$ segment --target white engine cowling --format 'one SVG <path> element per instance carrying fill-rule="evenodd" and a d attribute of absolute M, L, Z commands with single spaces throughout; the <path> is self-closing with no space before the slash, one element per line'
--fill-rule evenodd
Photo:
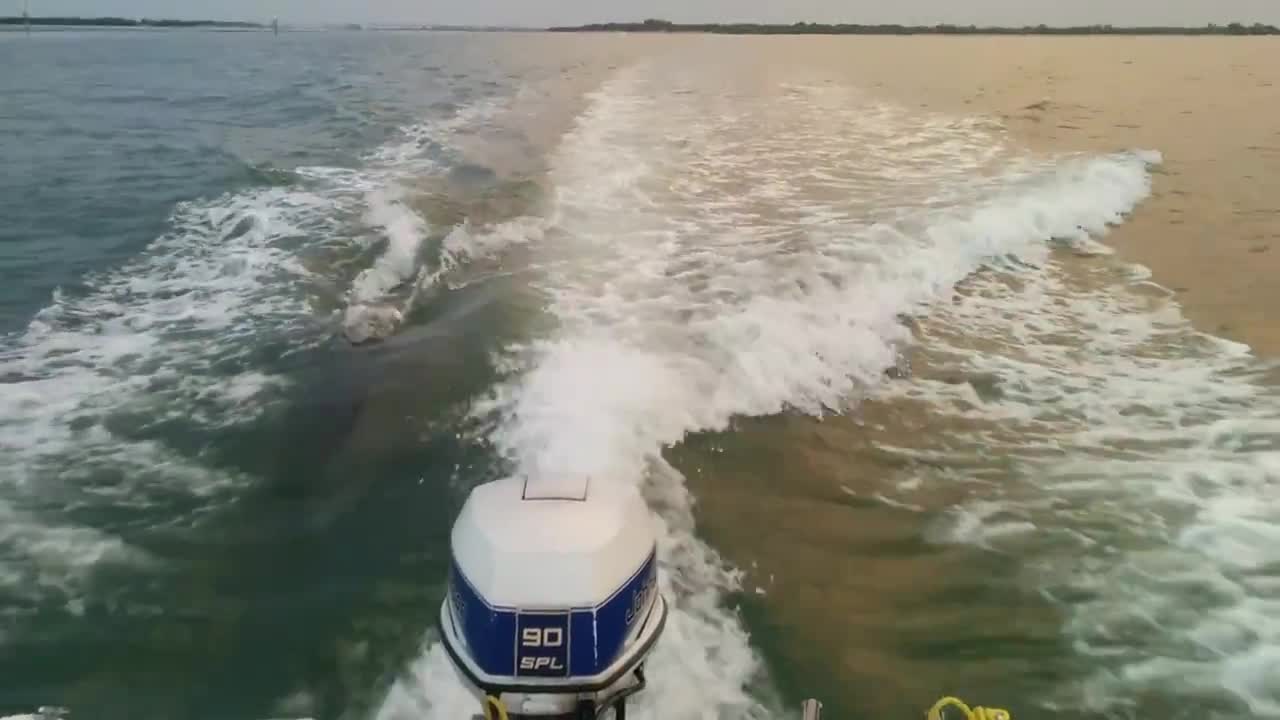
<path fill-rule="evenodd" d="M 657 589 L 656 547 L 650 512 L 636 489 L 629 485 L 582 480 L 555 483 L 527 482 L 513 478 L 480 485 L 472 491 L 453 528 L 449 592 L 441 610 L 442 635 L 452 660 L 471 685 L 485 695 L 501 699 L 512 716 L 590 717 L 643 687 L 642 662 L 661 632 L 667 608 Z"/>

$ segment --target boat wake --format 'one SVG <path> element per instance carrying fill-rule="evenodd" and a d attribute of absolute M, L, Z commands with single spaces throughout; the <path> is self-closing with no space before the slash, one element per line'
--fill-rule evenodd
<path fill-rule="evenodd" d="M 90 575 L 104 565 L 156 563 L 118 532 L 159 506 L 167 528 L 191 527 L 256 481 L 235 469 L 213 466 L 197 449 L 230 428 L 245 426 L 286 399 L 297 358 L 329 344 L 339 324 L 352 340 L 365 341 L 395 333 L 417 292 L 464 258 L 493 249 L 503 230 L 454 233 L 442 246 L 442 257 L 433 261 L 423 250 L 433 228 L 408 205 L 406 183 L 443 174 L 452 161 L 446 152 L 451 138 L 502 105 L 484 100 L 444 118 L 407 128 L 399 139 L 370 153 L 358 169 L 310 166 L 273 174 L 271 184 L 177 205 L 167 232 L 122 266 L 88 274 L 74 287 L 60 288 L 24 329 L 6 336 L 0 354 L 0 521 L 0 597 L 29 608 L 45 602 L 79 602 Z M 114 519 L 91 523 L 70 520 L 65 510 L 105 508 Z M 0 635 L 12 617 L 0 613 Z M 196 438 L 190 442 L 170 442 L 176 436 Z"/>
<path fill-rule="evenodd" d="M 1042 266 L 1058 244 L 1086 249 L 1149 194 L 1154 152 L 1038 159 L 1020 154 L 987 121 L 918 114 L 833 85 L 784 85 L 779 95 L 761 99 L 732 76 L 685 78 L 687 92 L 672 93 L 669 74 L 644 64 L 622 71 L 596 94 L 555 157 L 556 220 L 534 249 L 544 269 L 534 282 L 556 324 L 553 333 L 509 348 L 502 366 L 506 379 L 476 405 L 475 415 L 492 424 L 488 439 L 516 475 L 532 481 L 568 477 L 639 484 L 655 510 L 665 591 L 673 602 L 668 628 L 648 666 L 652 689 L 639 703 L 642 717 L 769 717 L 778 713 L 765 666 L 732 603 L 741 579 L 694 531 L 692 497 L 662 452 L 693 432 L 727 429 L 736 416 L 841 412 L 879 388 L 914 338 L 903 318 L 951 301 L 957 284 L 989 264 Z M 453 717 L 474 705 L 451 672 L 440 646 L 430 636 L 423 656 L 393 688 L 378 713 L 378 718 Z"/>

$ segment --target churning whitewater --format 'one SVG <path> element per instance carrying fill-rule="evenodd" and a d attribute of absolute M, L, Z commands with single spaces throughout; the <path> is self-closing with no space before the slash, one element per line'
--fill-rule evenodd
<path fill-rule="evenodd" d="M 8 384 L 0 399 L 4 438 L 0 442 L 9 501 L 0 494 L 0 580 L 7 591 L 35 599 L 52 592 L 76 603 L 83 576 L 102 562 L 147 563 L 146 553 L 91 528 L 49 523 L 23 508 L 58 497 L 65 502 L 110 502 L 143 510 L 162 502 L 181 514 L 166 521 L 178 527 L 192 522 L 252 480 L 234 472 L 211 469 L 154 441 L 110 430 L 114 419 L 138 417 L 153 426 L 174 421 L 206 434 L 250 421 L 275 400 L 289 379 L 253 361 L 271 347 L 282 362 L 326 341 L 330 332 L 316 305 L 346 305 L 340 319 L 344 333 L 357 343 L 393 333 L 410 307 L 420 282 L 430 282 L 434 266 L 421 247 L 431 233 L 427 222 L 403 205 L 401 183 L 440 170 L 443 164 L 421 138 L 428 135 L 441 144 L 463 125 L 476 122 L 497 104 L 481 103 L 442 119 L 404 130 L 405 139 L 377 149 L 360 169 L 303 166 L 292 171 L 301 181 L 292 187 L 252 190 L 178 205 L 170 221 L 171 230 L 122 268 L 89 274 L 75 297 L 59 289 L 23 332 L 8 337 L 0 359 L 0 375 Z M 374 259 L 335 293 L 339 273 L 365 255 Z M 57 489 L 40 479 L 57 476 Z M 110 476 L 106 485 L 94 477 L 101 472 Z"/>
<path fill-rule="evenodd" d="M 448 525 L 469 488 L 500 477 L 634 484 L 649 504 L 658 540 L 661 590 L 672 610 L 634 709 L 643 718 L 784 718 L 798 691 L 783 645 L 742 609 L 744 597 L 771 599 L 769 583 L 698 529 L 690 438 L 740 434 L 743 417 L 842 422 L 884 462 L 843 455 L 851 468 L 876 470 L 835 490 L 919 519 L 923 545 L 996 553 L 1017 563 L 1019 587 L 1047 608 L 1071 673 L 1031 673 L 1020 707 L 1054 716 L 1146 717 L 1154 708 L 1209 707 L 1221 718 L 1280 718 L 1280 519 L 1273 500 L 1280 469 L 1280 402 L 1275 373 L 1245 347 L 1195 331 L 1151 273 L 1111 256 L 1105 238 L 1147 199 L 1163 160 L 1156 149 L 1050 155 L 1023 148 L 998 120 L 904 105 L 828 66 L 752 58 L 710 63 L 707 47 L 575 43 L 484 33 L 418 44 L 417 35 L 336 33 L 298 68 L 272 54 L 203 49 L 246 76 L 265 72 L 291 114 L 249 129 L 252 108 L 224 107 L 226 134 L 249 148 L 281 142 L 279 124 L 304 133 L 332 122 L 324 148 L 373 137 L 345 160 L 305 146 L 275 163 L 241 163 L 249 180 L 164 205 L 167 229 L 118 262 L 101 262 L 32 311 L 0 348 L 0 647 L 33 691 L 0 689 L 0 715 L 67 699 L 101 699 L 105 718 L 320 717 L 457 720 L 478 712 L 431 627 L 443 590 Z M 379 83 L 412 99 L 426 75 L 432 95 L 376 133 Z M 944 609 L 970 623 L 969 608 L 952 603 Z M 375 34 L 398 52 L 363 46 Z M 334 112 L 309 126 L 317 105 Z"/>
<path fill-rule="evenodd" d="M 1025 377 L 1035 361 L 997 368 L 1013 391 L 976 412 L 1034 415 L 1043 395 L 1071 392 L 1061 384 L 1087 382 L 1098 363 L 1111 363 L 1096 392 L 1084 387 L 1081 402 L 1117 403 L 1115 384 L 1138 375 L 1118 353 L 1166 332 L 1190 333 L 1170 305 L 1156 311 L 1124 294 L 1139 281 L 1122 279 L 1119 291 L 1082 277 L 1079 289 L 1066 290 L 1054 248 L 1079 256 L 1107 252 L 1098 240 L 1148 195 L 1157 152 L 1039 158 L 1020 153 L 990 121 L 912 112 L 842 86 L 796 83 L 763 100 L 728 77 L 698 77 L 675 89 L 659 70 L 643 66 L 622 71 L 598 92 L 556 153 L 554 214 L 535 252 L 544 269 L 537 283 L 557 324 L 550 335 L 508 348 L 502 364 L 507 378 L 475 410 L 493 424 L 489 439 L 516 475 L 535 481 L 569 476 L 640 484 L 656 509 L 666 593 L 674 599 L 674 614 L 651 665 L 652 690 L 642 700 L 644 717 L 765 717 L 779 713 L 771 698 L 743 691 L 767 685 L 762 664 L 740 619 L 723 605 L 740 578 L 693 532 L 691 499 L 680 474 L 663 459 L 663 451 L 693 432 L 726 429 L 734 417 L 797 411 L 815 415 L 851 410 L 862 397 L 936 392 L 936 381 L 888 383 L 885 376 L 915 341 L 928 353 L 947 352 L 947 337 L 1019 340 L 1019 350 L 1060 366 L 1050 377 Z M 430 640 L 424 657 L 393 690 L 379 717 L 457 717 L 474 702 L 456 686 L 441 648 Z M 1090 362 L 1037 343 L 1054 320 L 1097 355 Z M 1208 340 L 1197 341 L 1220 368 L 1187 359 L 1208 383 L 1240 360 L 1237 350 Z M 1100 707 L 1136 688 L 1121 675 L 1085 686 Z M 982 367 L 1000 361 L 999 345 L 988 353 L 959 355 Z M 1150 382 L 1165 383 L 1179 361 L 1155 364 Z M 914 339 L 904 318 L 922 316 L 930 334 Z M 980 541 L 960 523 L 944 540 Z M 1088 642 L 1084 617 L 1066 628 Z M 1090 614 L 1115 601 L 1101 599 L 1077 610 Z M 1152 679 L 1156 666 L 1121 670 Z M 1056 532 L 1078 533 L 1065 513 Z M 1058 465 L 1056 475 L 1068 475 L 1081 458 Z M 1005 532 L 1032 532 L 1036 525 L 1019 522 Z M 1257 712 L 1268 708 L 1243 688 Z M 1001 524 L 981 523 L 984 531 L 1000 533 Z M 939 412 L 954 406 L 938 394 Z"/>

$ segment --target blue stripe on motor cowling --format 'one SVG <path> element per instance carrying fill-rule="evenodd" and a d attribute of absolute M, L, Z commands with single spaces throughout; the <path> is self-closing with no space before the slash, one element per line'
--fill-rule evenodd
<path fill-rule="evenodd" d="M 536 622 L 520 622 L 520 609 L 490 606 L 475 590 L 455 562 L 451 563 L 450 592 L 451 611 L 466 643 L 468 653 L 485 674 L 502 677 L 548 677 L 547 668 L 540 665 L 536 670 L 528 657 L 564 657 L 563 652 L 549 651 L 541 654 L 529 648 L 531 637 L 521 638 L 521 628 L 530 633 L 529 626 L 567 628 L 567 667 L 554 677 L 589 677 L 601 673 L 618 657 L 627 636 L 645 617 L 656 591 L 656 557 L 652 552 L 641 568 L 608 599 L 593 608 L 574 608 L 557 611 L 529 610 L 524 613 L 525 618 L 538 617 Z"/>

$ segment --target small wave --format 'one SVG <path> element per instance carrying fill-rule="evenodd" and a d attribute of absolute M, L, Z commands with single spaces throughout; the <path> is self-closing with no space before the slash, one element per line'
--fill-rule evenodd
<path fill-rule="evenodd" d="M 226 196 L 209 203 L 185 203 L 174 213 L 172 230 L 155 242 L 143 255 L 118 270 L 88 275 L 76 291 L 56 291 L 51 305 L 39 312 L 24 331 L 8 338 L 0 360 L 0 375 L 21 380 L 6 384 L 0 397 L 7 434 L 1 448 L 31 461 L 35 455 L 58 455 L 83 447 L 76 435 L 101 424 L 108 414 L 129 409 L 161 419 L 174 412 L 210 428 L 240 420 L 256 411 L 249 401 L 275 382 L 271 375 L 243 364 L 254 336 L 270 332 L 283 333 L 304 327 L 310 314 L 301 293 L 287 291 L 307 274 L 290 248 L 329 207 L 324 198 L 297 191 L 275 189 L 244 195 Z M 17 462 L 13 467 L 21 474 L 29 463 Z"/>
<path fill-rule="evenodd" d="M 1271 500 L 1280 477 L 1280 393 L 1262 380 L 1263 369 L 1246 347 L 1194 331 L 1168 293 L 1150 293 L 1144 286 L 1148 272 L 1105 265 L 1070 266 L 1054 262 L 1013 276 L 997 273 L 975 278 L 958 302 L 940 308 L 923 323 L 929 371 L 883 390 L 888 399 L 922 404 L 944 430 L 919 443 L 940 448 L 980 446 L 1014 468 L 1001 485 L 978 487 L 937 531 L 934 538 L 1010 551 L 1026 558 L 1027 580 L 1066 613 L 1065 633 L 1093 669 L 1080 683 L 1061 689 L 1051 703 L 1142 715 L 1159 710 L 1154 701 L 1220 708 L 1222 717 L 1280 717 L 1280 687 L 1274 681 L 1280 649 L 1278 551 L 1280 516 Z M 1002 392 L 979 399 L 934 376 L 956 372 L 997 376 Z M 910 491 L 917 498 L 961 480 L 923 470 L 924 485 Z M 948 450 L 933 452 L 934 465 L 949 463 Z M 892 450 L 907 457 L 920 449 L 912 446 Z M 1013 524 L 1020 534 L 1004 533 Z"/>
<path fill-rule="evenodd" d="M 256 163 L 252 164 L 236 158 L 241 163 L 250 182 L 256 185 L 276 186 L 285 187 L 295 184 L 302 177 L 292 169 L 278 167 L 270 164 Z"/>
<path fill-rule="evenodd" d="M 378 228 L 385 239 L 385 248 L 371 266 L 360 272 L 352 283 L 348 308 L 344 320 L 344 331 L 354 343 L 387 336 L 398 327 L 403 318 L 402 310 L 389 304 L 389 294 L 416 276 L 419 268 L 419 253 L 429 230 L 427 223 L 405 204 L 402 192 L 392 189 L 382 189 L 370 193 L 367 200 L 366 222 Z"/>
<path fill-rule="evenodd" d="M 70 523 L 48 507 L 108 504 L 125 515 L 184 496 L 161 523 L 190 524 L 253 480 L 237 472 L 209 467 L 203 459 L 154 439 L 171 434 L 165 427 L 204 437 L 257 418 L 290 383 L 271 357 L 285 357 L 325 343 L 333 335 L 332 320 L 322 312 L 325 290 L 342 270 L 325 259 L 358 253 L 352 230 L 361 213 L 387 237 L 387 249 L 352 280 L 348 315 L 379 334 L 391 333 L 400 324 L 404 307 L 386 308 L 379 303 L 400 286 L 412 286 L 423 270 L 418 259 L 426 228 L 397 194 L 401 178 L 437 168 L 439 161 L 420 147 L 430 137 L 446 140 L 448 128 L 465 125 L 473 110 L 442 121 L 439 133 L 430 122 L 406 130 L 406 139 L 377 149 L 360 168 L 301 167 L 263 187 L 176 205 L 165 233 L 122 267 L 88 274 L 77 287 L 60 289 L 24 330 L 4 337 L 0 363 L 0 506 L 11 520 L 0 541 L 0 591 L 74 596 L 93 566 L 141 559 L 107 527 L 89 528 Z"/>
<path fill-rule="evenodd" d="M 180 494 L 202 499 L 187 505 L 191 513 L 244 483 L 244 478 L 214 469 L 152 438 L 157 428 L 176 423 L 195 433 L 208 433 L 255 418 L 286 381 L 253 360 L 260 341 L 288 338 L 300 348 L 323 338 L 299 287 L 308 275 L 292 249 L 322 223 L 330 204 L 322 197 L 295 189 L 274 188 L 179 205 L 171 221 L 171 229 L 138 257 L 116 270 L 91 274 L 75 290 L 59 290 L 23 331 L 5 338 L 0 365 L 0 461 L 4 466 L 0 489 L 12 515 L 0 537 L 0 555 L 8 558 L 5 589 L 29 594 L 53 591 L 70 597 L 91 567 L 138 557 L 108 530 L 76 526 L 34 507 L 108 502 L 126 513 Z"/>
<path fill-rule="evenodd" d="M 434 228 L 411 206 L 409 192 L 402 184 L 442 170 L 450 166 L 443 156 L 443 149 L 451 138 L 484 121 L 503 106 L 501 99 L 493 98 L 458 109 L 451 117 L 405 128 L 403 141 L 380 148 L 369 156 L 369 165 L 351 177 L 343 178 L 347 185 L 364 190 L 365 222 L 377 230 L 377 239 L 386 245 L 371 266 L 360 272 L 352 282 L 343 319 L 343 332 L 352 343 L 361 343 L 383 339 L 397 331 L 422 291 L 432 285 L 442 274 L 455 267 L 465 253 L 456 248 L 450 256 L 449 249 L 433 263 L 423 257 L 423 246 Z M 455 167 L 478 177 L 490 170 L 455 163 Z M 409 292 L 394 293 L 407 287 Z"/>
<path fill-rule="evenodd" d="M 144 552 L 130 546 L 122 540 L 96 530 L 64 524 L 52 524 L 29 514 L 18 512 L 10 506 L 0 502 L 0 592 L 7 602 L 21 604 L 38 600 L 48 593 L 54 592 L 68 598 L 75 598 L 79 586 L 93 569 L 103 564 L 124 565 L 139 567 L 151 564 L 151 558 Z"/>
<path fill-rule="evenodd" d="M 416 305 L 423 294 L 437 287 L 442 279 L 473 261 L 492 258 L 512 247 L 535 242 L 543 236 L 548 225 L 546 217 L 522 216 L 482 228 L 474 228 L 468 220 L 452 228 L 441 242 L 435 261 L 430 263 L 407 263 L 396 265 L 397 261 L 386 257 L 393 250 L 389 247 L 372 268 L 361 273 L 354 284 L 351 296 L 360 298 L 349 305 L 344 316 L 344 331 L 348 340 L 357 344 L 386 338 L 394 334 L 404 322 L 405 316 Z M 398 213 L 414 213 L 406 208 L 394 210 L 390 220 L 397 230 L 387 229 L 388 235 L 402 235 L 402 248 L 413 242 L 421 246 L 426 223 L 415 215 L 411 221 L 397 218 Z M 397 279 L 397 273 L 412 270 L 411 280 L 407 275 Z M 387 294 L 399 290 L 398 296 Z"/>
<path fill-rule="evenodd" d="M 0 720 L 61 720 L 67 717 L 69 713 L 65 708 L 46 706 L 37 709 L 35 713 L 30 713 L 6 716 L 0 718 Z"/>

